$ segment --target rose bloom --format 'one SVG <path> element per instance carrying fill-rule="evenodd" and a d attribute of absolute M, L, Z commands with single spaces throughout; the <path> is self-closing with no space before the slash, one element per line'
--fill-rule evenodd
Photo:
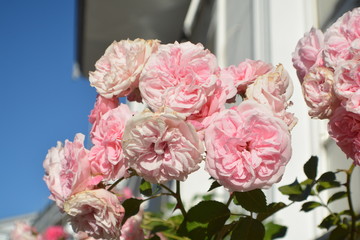
<path fill-rule="evenodd" d="M 321 30 L 312 28 L 309 32 L 305 33 L 303 37 L 299 40 L 296 46 L 295 51 L 292 55 L 292 59 L 293 65 L 297 71 L 298 77 L 301 83 L 305 75 L 309 72 L 310 68 L 323 65 L 322 52 L 324 45 L 324 36 Z"/>
<path fill-rule="evenodd" d="M 232 65 L 227 68 L 221 70 L 220 75 L 220 79 L 226 79 L 230 78 L 233 86 L 237 89 L 236 93 L 237 91 L 241 95 L 245 93 L 247 86 L 254 82 L 257 77 L 265 74 L 274 68 L 272 65 L 259 60 L 256 61 L 254 60 L 247 59 L 243 62 L 242 62 L 237 66 Z"/>
<path fill-rule="evenodd" d="M 60 142 L 58 142 L 56 147 L 51 148 L 48 152 L 43 164 L 45 171 L 44 181 L 45 181 L 51 193 L 50 199 L 54 200 L 61 210 L 62 210 L 64 201 L 71 195 L 91 188 L 99 182 L 98 179 L 92 177 L 90 173 L 90 168 L 88 156 L 88 150 L 84 148 L 83 144 L 85 136 L 83 134 L 77 133 L 73 142 L 66 140 L 64 148 Z"/>
<path fill-rule="evenodd" d="M 338 97 L 342 99 L 342 103 L 346 110 L 359 114 L 360 114 L 360 62 L 356 60 L 352 60 L 348 61 L 345 61 L 339 64 L 339 65 L 335 70 L 335 92 Z"/>
<path fill-rule="evenodd" d="M 333 86 L 334 84 L 334 74 L 332 70 L 328 68 L 324 67 L 317 67 L 311 69 L 309 73 L 305 76 L 302 84 L 302 88 L 306 104 L 310 107 L 309 114 L 312 117 L 316 117 L 320 119 L 325 119 L 330 117 L 335 109 L 339 106 L 339 100 L 335 95 Z"/>
<path fill-rule="evenodd" d="M 10 239 L 13 240 L 40 240 L 41 238 L 36 229 L 33 227 L 24 222 L 17 222 L 15 223 L 15 227 L 12 231 L 10 235 Z"/>
<path fill-rule="evenodd" d="M 331 137 L 335 140 L 337 144 L 346 155 L 347 157 L 352 159 L 356 165 L 360 165 L 360 115 L 347 111 L 343 107 L 339 107 L 334 113 L 330 120 L 328 124 L 328 130 Z"/>
<path fill-rule="evenodd" d="M 160 45 L 158 51 L 150 57 L 141 75 L 139 86 L 142 97 L 152 110 L 156 111 L 163 106 L 167 106 L 188 116 L 199 112 L 203 104 L 205 104 L 208 96 L 210 96 L 214 93 L 217 77 L 218 67 L 216 58 L 209 50 L 205 50 L 202 44 L 193 44 L 189 42 L 180 43 L 176 42 L 174 44 Z"/>
<path fill-rule="evenodd" d="M 290 130 L 296 125 L 297 119 L 292 113 L 286 112 L 286 110 L 290 104 L 288 101 L 292 95 L 293 91 L 293 86 L 290 77 L 286 71 L 280 63 L 274 70 L 263 75 L 258 77 L 255 82 L 248 86 L 246 93 L 246 98 L 253 100 L 270 108 L 275 115 L 284 121 L 288 124 Z"/>
<path fill-rule="evenodd" d="M 142 220 L 143 216 L 143 212 L 140 210 L 137 214 L 133 216 L 126 220 L 126 221 L 122 227 L 121 231 L 121 235 L 120 240 L 144 240 L 145 238 L 143 229 L 141 227 Z"/>
<path fill-rule="evenodd" d="M 291 155 L 291 137 L 286 124 L 282 121 L 274 116 L 270 110 L 254 101 L 250 100 L 246 100 L 237 107 L 225 110 L 219 113 L 205 132 L 205 144 L 207 151 L 206 163 L 205 168 L 213 178 L 230 191 L 247 191 L 259 188 L 267 188 L 280 180 L 284 172 L 286 165 L 290 159 Z"/>
<path fill-rule="evenodd" d="M 99 94 L 106 98 L 121 97 L 129 95 L 138 85 L 139 77 L 150 55 L 155 52 L 159 44 L 159 40 L 150 40 L 136 39 L 134 40 L 123 40 L 119 42 L 114 41 L 106 50 L 103 56 L 95 63 L 96 71 L 89 73 L 89 79 L 91 86 L 95 87 Z"/>
<path fill-rule="evenodd" d="M 199 139 L 193 126 L 172 112 L 153 113 L 146 109 L 145 111 L 136 115 L 127 123 L 123 137 L 124 155 L 128 166 L 136 171 L 138 175 L 142 176 L 146 180 L 152 183 L 162 183 L 171 180 L 179 180 L 184 181 L 189 174 L 197 170 L 202 159 L 203 148 L 202 143 Z"/>
<path fill-rule="evenodd" d="M 359 46 L 360 30 L 360 8 L 356 8 L 346 13 L 341 17 L 332 25 L 328 28 L 324 35 L 325 46 L 324 49 L 324 58 L 326 66 L 336 68 L 340 62 L 345 60 L 349 60 L 359 55 L 360 51 Z"/>
<path fill-rule="evenodd" d="M 92 140 L 94 144 L 90 151 L 89 157 L 91 164 L 91 172 L 95 175 L 102 175 L 105 180 L 115 179 L 117 178 L 124 177 L 126 173 L 126 169 L 123 157 L 122 138 L 126 122 L 132 117 L 132 113 L 126 104 L 120 104 L 118 107 L 110 110 L 103 115 L 99 121 L 95 130 L 93 133 Z"/>
<path fill-rule="evenodd" d="M 64 203 L 64 210 L 69 215 L 71 224 L 75 232 L 81 231 L 86 233 L 91 237 L 109 239 L 119 239 L 121 234 L 121 224 L 125 211 L 117 197 L 117 196 L 104 189 L 97 189 L 95 190 L 83 191 L 73 196 Z"/>
<path fill-rule="evenodd" d="M 43 234 L 43 236 L 44 240 L 63 240 L 67 239 L 68 235 L 65 231 L 63 227 L 61 226 L 51 226 L 47 228 Z"/>

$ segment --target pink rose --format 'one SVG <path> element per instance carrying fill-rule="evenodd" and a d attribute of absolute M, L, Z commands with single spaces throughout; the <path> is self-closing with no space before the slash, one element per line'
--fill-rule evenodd
<path fill-rule="evenodd" d="M 123 40 L 119 42 L 114 41 L 106 50 L 103 56 L 95 63 L 96 71 L 89 73 L 89 79 L 91 86 L 95 87 L 99 94 L 106 98 L 121 97 L 129 95 L 138 85 L 139 77 L 150 55 L 155 52 L 159 44 L 159 40 L 150 40 L 136 39 L 134 40 Z"/>
<path fill-rule="evenodd" d="M 79 133 L 75 135 L 74 142 L 67 141 L 66 139 L 64 148 L 60 142 L 58 142 L 57 146 L 50 149 L 43 164 L 45 171 L 44 181 L 45 181 L 51 193 L 50 199 L 54 200 L 61 210 L 63 206 L 64 201 L 73 194 L 89 189 L 90 189 L 99 182 L 93 179 L 90 173 L 90 167 L 88 157 L 88 150 L 84 148 L 83 144 L 85 136 Z"/>
<path fill-rule="evenodd" d="M 119 101 L 117 97 L 108 99 L 101 96 L 102 95 L 97 95 L 96 100 L 94 107 L 89 116 L 89 122 L 92 124 L 99 121 L 102 115 L 103 115 L 110 110 L 115 108 L 119 106 Z"/>
<path fill-rule="evenodd" d="M 359 45 L 360 31 L 359 32 L 360 24 L 360 8 L 355 8 L 355 9 L 346 13 L 335 22 L 332 26 L 327 29 L 324 36 L 325 40 L 324 57 L 325 62 L 328 67 L 336 68 L 341 61 L 352 59 L 360 53 L 359 49 Z"/>
<path fill-rule="evenodd" d="M 68 235 L 65 231 L 63 227 L 61 226 L 51 226 L 47 228 L 43 234 L 43 236 L 44 240 L 63 240 L 67 239 Z"/>
<path fill-rule="evenodd" d="M 121 223 L 125 212 L 116 195 L 104 189 L 84 191 L 74 195 L 64 203 L 64 210 L 69 215 L 71 224 L 75 232 L 81 231 L 86 233 L 91 237 L 109 239 L 119 239 L 121 232 Z"/>
<path fill-rule="evenodd" d="M 305 76 L 302 85 L 303 92 L 305 101 L 310 108 L 309 113 L 310 117 L 316 117 L 320 119 L 325 119 L 330 117 L 335 109 L 339 106 L 339 101 L 335 95 L 333 86 L 334 84 L 334 74 L 332 70 L 328 68 L 324 67 L 317 67 L 311 69 L 309 73 Z"/>
<path fill-rule="evenodd" d="M 319 29 L 311 28 L 310 32 L 305 33 L 303 37 L 298 42 L 296 46 L 295 51 L 292 55 L 292 59 L 293 65 L 297 71 L 298 77 L 301 83 L 304 77 L 309 71 L 311 67 L 316 66 L 323 66 L 322 53 L 324 46 L 324 38 L 323 33 Z"/>
<path fill-rule="evenodd" d="M 36 229 L 33 227 L 24 222 L 17 222 L 15 223 L 15 227 L 13 230 L 10 235 L 10 239 L 13 240 L 40 240 L 41 238 Z"/>
<path fill-rule="evenodd" d="M 93 133 L 92 140 L 95 145 L 91 148 L 89 157 L 91 164 L 91 172 L 95 175 L 102 175 L 107 180 L 124 177 L 126 173 L 126 169 L 123 156 L 122 140 L 126 122 L 132 117 L 132 113 L 126 104 L 121 104 L 116 108 L 112 109 L 105 113 L 98 122 L 97 127 Z"/>
<path fill-rule="evenodd" d="M 227 100 L 227 92 L 225 88 L 224 90 L 221 84 L 223 83 L 219 80 L 218 79 L 214 94 L 209 97 L 208 98 L 206 104 L 205 103 L 197 114 L 193 114 L 186 119 L 186 120 L 194 126 L 199 135 L 201 140 L 203 140 L 203 138 L 204 130 L 211 124 L 212 120 L 218 112 L 224 109 L 225 109 L 225 104 Z"/>
<path fill-rule="evenodd" d="M 219 113 L 205 132 L 205 144 L 207 152 L 206 163 L 205 167 L 209 174 L 217 180 L 222 185 L 230 191 L 247 191 L 259 188 L 267 188 L 281 179 L 286 165 L 290 159 L 291 155 L 291 137 L 286 124 L 278 118 L 274 117 L 271 111 L 267 108 L 251 100 L 246 100 L 237 107 L 225 110 Z"/>
<path fill-rule="evenodd" d="M 141 225 L 143 217 L 143 212 L 141 211 L 139 211 L 139 213 L 133 216 L 126 220 L 126 221 L 122 227 L 121 231 L 121 235 L 120 240 L 144 240 L 145 238 L 143 228 L 142 230 Z"/>
<path fill-rule="evenodd" d="M 143 98 L 152 110 L 156 111 L 163 106 L 169 106 L 177 111 L 186 114 L 187 116 L 198 112 L 202 105 L 206 103 L 206 99 L 214 93 L 217 77 L 218 67 L 216 57 L 207 50 L 200 44 L 193 44 L 189 42 L 180 43 L 176 42 L 173 44 L 161 45 L 156 53 L 150 57 L 141 75 L 140 80 L 139 87 Z"/>
<path fill-rule="evenodd" d="M 255 82 L 249 85 L 246 91 L 246 98 L 249 99 L 254 100 L 261 104 L 265 105 L 273 111 L 274 115 L 286 122 L 290 130 L 295 126 L 297 121 L 296 117 L 291 113 L 286 112 L 286 110 L 290 104 L 288 101 L 292 95 L 293 91 L 293 86 L 290 78 L 286 70 L 285 71 L 283 67 L 280 63 L 274 70 L 264 75 L 258 77 Z"/>
<path fill-rule="evenodd" d="M 348 60 L 350 61 L 345 61 L 339 64 L 339 65 L 335 70 L 335 92 L 338 97 L 342 100 L 342 104 L 347 110 L 355 113 L 360 114 L 360 62 L 355 60 Z"/>
<path fill-rule="evenodd" d="M 335 140 L 337 144 L 341 149 L 347 156 L 349 158 L 353 159 L 356 165 L 360 165 L 360 115 L 347 111 L 343 108 L 339 107 L 334 113 L 330 120 L 328 124 L 328 130 L 331 137 Z"/>
<path fill-rule="evenodd" d="M 169 112 L 155 113 L 146 110 L 136 115 L 127 123 L 123 137 L 124 148 L 124 156 L 129 167 L 135 170 L 138 174 L 151 183 L 162 183 L 171 180 L 179 180 L 184 181 L 190 173 L 195 171 L 199 168 L 198 164 L 201 163 L 203 150 L 202 144 L 198 137 L 196 132 L 192 125 L 188 124 L 174 113 Z"/>
<path fill-rule="evenodd" d="M 89 121 L 92 125 L 93 124 L 90 132 L 90 136 L 92 137 L 99 122 L 102 116 L 103 115 L 110 110 L 115 108 L 119 106 L 119 101 L 116 97 L 108 99 L 101 96 L 102 95 L 97 95 L 96 102 L 93 109 L 90 114 L 89 117 Z"/>
<path fill-rule="evenodd" d="M 233 65 L 221 70 L 220 75 L 220 79 L 225 80 L 230 78 L 233 86 L 238 90 L 235 91 L 242 95 L 245 93 L 247 86 L 254 82 L 257 77 L 265 74 L 274 68 L 272 65 L 259 60 L 255 61 L 255 60 L 246 59 L 243 63 L 242 61 L 237 67 Z"/>

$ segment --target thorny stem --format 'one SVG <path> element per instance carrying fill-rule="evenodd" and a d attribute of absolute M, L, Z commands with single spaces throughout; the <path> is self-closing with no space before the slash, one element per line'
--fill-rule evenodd
<path fill-rule="evenodd" d="M 123 177 L 119 179 L 112 184 L 107 190 L 110 191 L 119 183 L 125 178 Z"/>
<path fill-rule="evenodd" d="M 328 210 L 331 215 L 334 215 L 333 211 L 329 208 L 327 204 L 325 204 L 325 203 L 318 192 L 316 190 L 316 195 L 320 202 L 322 206 L 323 206 Z"/>
<path fill-rule="evenodd" d="M 126 177 L 123 177 L 119 179 L 114 182 L 107 190 L 110 191 L 119 183 Z M 129 176 L 126 178 L 131 178 L 131 177 L 136 175 L 136 174 L 135 172 L 131 172 Z"/>
<path fill-rule="evenodd" d="M 177 202 L 177 206 L 180 210 L 183 216 L 185 217 L 186 215 L 186 211 L 182 202 L 180 192 L 180 181 L 176 180 L 176 195 L 174 197 L 176 198 Z"/>
<path fill-rule="evenodd" d="M 172 194 L 170 193 L 158 193 L 160 194 L 153 195 L 143 200 L 143 201 L 147 201 L 161 196 L 168 195 L 172 196 Z"/>
<path fill-rule="evenodd" d="M 186 214 L 186 211 L 182 202 L 180 192 L 180 183 L 177 179 L 176 184 L 176 192 L 172 191 L 170 188 L 163 184 L 160 184 L 160 186 L 167 190 L 177 201 L 177 208 L 179 208 L 183 216 L 187 215 Z"/>
<path fill-rule="evenodd" d="M 351 196 L 351 192 L 350 188 L 351 182 L 351 176 L 355 167 L 354 162 L 350 167 L 345 173 L 346 173 L 347 179 L 345 184 L 347 192 L 347 197 L 352 220 L 351 222 L 350 235 L 350 240 L 354 240 L 355 239 L 356 223 L 356 216 L 355 214 Z"/>
<path fill-rule="evenodd" d="M 170 189 L 170 188 L 163 184 L 160 184 L 160 186 L 167 190 L 170 194 L 171 192 L 171 196 L 172 194 L 175 198 L 176 193 Z"/>
<path fill-rule="evenodd" d="M 233 198 L 234 194 L 232 193 L 231 192 L 228 200 L 226 204 L 226 205 L 228 208 Z"/>

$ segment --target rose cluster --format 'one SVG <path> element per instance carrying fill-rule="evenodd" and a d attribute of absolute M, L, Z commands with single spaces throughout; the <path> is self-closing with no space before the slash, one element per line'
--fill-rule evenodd
<path fill-rule="evenodd" d="M 293 64 L 297 71 L 298 76 L 301 83 L 305 100 L 310 109 L 309 114 L 312 118 L 329 119 L 328 127 L 328 131 L 331 136 L 346 155 L 353 160 L 355 165 L 360 165 L 360 54 L 360 8 L 356 8 L 342 16 L 323 33 L 321 30 L 313 28 L 300 39 L 293 54 Z"/>
<path fill-rule="evenodd" d="M 15 223 L 14 229 L 12 231 L 10 235 L 10 239 L 13 240 L 64 240 L 69 239 L 69 235 L 62 226 L 56 226 L 58 225 L 49 226 L 41 235 L 37 230 L 37 229 L 24 222 L 19 221 Z"/>
<path fill-rule="evenodd" d="M 281 64 L 275 67 L 262 61 L 246 60 L 237 66 L 219 67 L 215 56 L 201 45 L 188 42 L 167 44 L 161 44 L 156 40 L 147 40 L 137 39 L 114 42 L 106 49 L 104 54 L 96 63 L 94 72 L 90 72 L 90 83 L 98 93 L 95 105 L 89 116 L 89 120 L 92 125 L 90 136 L 92 145 L 90 149 L 84 148 L 84 135 L 77 134 L 73 142 L 67 140 L 64 145 L 59 142 L 56 147 L 50 149 L 43 164 L 46 171 L 44 178 L 51 192 L 50 198 L 54 200 L 61 210 L 67 214 L 75 231 L 85 232 L 89 237 L 111 239 L 132 239 L 125 229 L 131 229 L 134 233 L 134 228 L 123 226 L 124 210 L 120 196 L 113 187 L 117 180 L 136 175 L 153 184 L 162 184 L 170 180 L 185 181 L 189 174 L 199 169 L 199 164 L 205 160 L 205 170 L 229 191 L 247 191 L 259 188 L 267 188 L 281 179 L 286 165 L 291 158 L 291 131 L 297 120 L 287 109 L 291 105 L 290 98 L 293 89 L 290 77 Z M 143 112 L 132 112 L 127 105 L 119 103 L 119 98 L 145 103 L 147 107 Z M 136 229 L 140 228 L 141 215 L 129 219 L 124 223 L 136 225 Z M 226 108 L 228 102 L 233 104 L 232 108 Z M 235 104 L 235 97 L 242 99 Z M 135 238 L 144 239 L 143 234 Z"/>

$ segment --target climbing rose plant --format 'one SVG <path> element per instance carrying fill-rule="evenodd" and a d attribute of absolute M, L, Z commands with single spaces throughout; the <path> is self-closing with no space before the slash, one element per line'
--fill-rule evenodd
<path fill-rule="evenodd" d="M 268 203 L 262 189 L 267 189 L 280 181 L 291 158 L 291 131 L 298 120 L 288 109 L 292 104 L 290 100 L 293 90 L 291 79 L 281 64 L 274 66 L 259 60 L 247 59 L 237 65 L 220 68 L 215 55 L 201 45 L 189 42 L 162 44 L 157 40 L 145 40 L 141 39 L 114 41 L 95 65 L 95 71 L 90 72 L 90 84 L 98 93 L 89 121 L 92 125 L 90 133 L 91 146 L 88 150 L 84 145 L 84 134 L 77 133 L 73 141 L 58 142 L 57 146 L 49 150 L 44 162 L 45 174 L 44 179 L 51 193 L 50 197 L 67 217 L 79 239 L 257 239 L 272 239 L 285 236 L 287 227 L 268 220 L 270 216 L 295 202 L 305 201 L 300 210 L 307 212 L 319 207 L 328 207 L 329 203 L 342 198 L 348 198 L 349 208 L 341 213 L 331 212 L 318 226 L 331 231 L 333 239 L 356 239 L 358 218 L 351 202 L 350 186 L 351 175 L 355 166 L 360 165 L 359 144 L 360 117 L 359 44 L 360 9 L 355 9 L 342 17 L 324 33 L 314 27 L 300 39 L 293 54 L 293 63 L 302 86 L 305 100 L 310 109 L 309 114 L 312 118 L 329 119 L 329 134 L 353 162 L 351 169 L 317 175 L 318 158 L 313 156 L 304 164 L 305 180 L 280 187 L 280 192 L 289 197 L 290 203 L 276 202 Z M 187 209 L 183 203 L 179 188 L 189 175 L 199 170 L 202 165 L 212 181 L 208 191 L 210 195 L 215 188 L 221 187 L 228 193 L 224 202 L 213 200 L 209 195 Z M 161 196 L 172 197 L 175 203 L 167 214 L 147 212 L 143 203 Z M 125 194 L 119 185 L 124 180 L 140 177 L 141 184 L 134 194 Z M 337 192 L 327 201 L 306 201 L 310 196 L 321 198 L 320 191 L 344 186 L 346 190 Z M 145 110 L 137 112 L 120 102 L 119 98 L 143 103 Z M 335 177 L 344 172 L 348 179 L 342 185 Z"/>

